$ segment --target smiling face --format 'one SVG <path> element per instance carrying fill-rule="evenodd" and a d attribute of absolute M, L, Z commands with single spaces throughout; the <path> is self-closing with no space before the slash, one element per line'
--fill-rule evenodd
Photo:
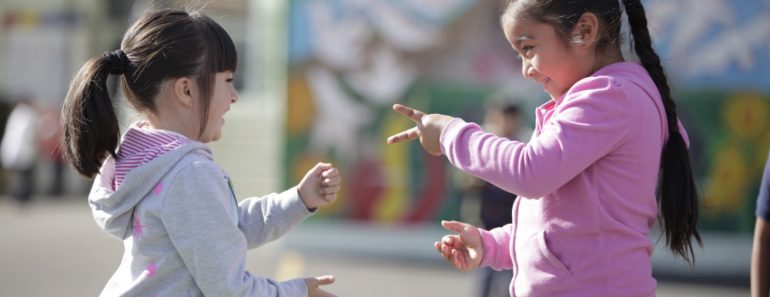
<path fill-rule="evenodd" d="M 505 35 L 515 51 L 519 54 L 522 62 L 522 73 L 525 78 L 532 79 L 543 85 L 544 90 L 553 98 L 558 98 L 579 80 L 591 74 L 595 59 L 588 55 L 581 44 L 569 42 L 560 36 L 552 25 L 519 16 L 515 11 L 509 11 L 502 17 L 502 24 Z"/>
<path fill-rule="evenodd" d="M 238 101 L 238 95 L 233 84 L 233 72 L 229 71 L 215 73 L 214 81 L 214 87 L 211 95 L 211 99 L 206 126 L 198 140 L 205 143 L 216 141 L 221 139 L 221 130 L 224 125 L 225 121 L 223 117 L 226 112 L 230 110 L 230 105 Z"/>

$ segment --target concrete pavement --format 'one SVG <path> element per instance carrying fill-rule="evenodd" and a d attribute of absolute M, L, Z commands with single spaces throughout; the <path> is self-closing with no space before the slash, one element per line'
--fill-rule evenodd
<path fill-rule="evenodd" d="M 335 274 L 337 283 L 327 288 L 340 296 L 474 296 L 475 275 L 455 271 L 435 257 L 417 255 L 412 258 L 378 253 L 377 249 L 398 251 L 412 241 L 433 236 L 428 229 L 400 230 L 377 226 L 357 227 L 341 224 L 323 224 L 311 221 L 302 224 L 283 239 L 250 252 L 247 266 L 253 274 L 282 279 L 304 276 Z M 52 296 L 96 296 L 119 262 L 122 252 L 122 244 L 99 230 L 92 220 L 84 197 L 71 197 L 55 201 L 39 198 L 26 209 L 17 209 L 6 197 L 0 197 L 0 296 L 19 297 Z M 704 284 L 660 282 L 657 296 L 698 297 L 748 296 L 748 288 L 721 287 Z M 369 246 L 372 254 L 349 244 L 347 249 L 326 249 L 321 244 L 345 239 L 342 235 L 362 228 L 368 228 L 373 244 Z M 315 247 L 307 242 L 319 241 Z"/>

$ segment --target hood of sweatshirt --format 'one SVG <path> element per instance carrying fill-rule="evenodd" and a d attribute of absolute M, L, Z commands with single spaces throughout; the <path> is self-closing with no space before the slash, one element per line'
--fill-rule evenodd
<path fill-rule="evenodd" d="M 113 181 L 115 177 L 115 159 L 111 157 L 107 158 L 95 179 L 88 198 L 94 219 L 100 228 L 109 234 L 120 239 L 126 239 L 129 234 L 134 207 L 148 195 L 175 164 L 188 154 L 200 154 L 209 159 L 214 159 L 207 145 L 199 142 L 190 142 L 174 150 L 168 152 L 132 170 L 127 174 L 123 183 L 117 190 L 113 190 Z"/>

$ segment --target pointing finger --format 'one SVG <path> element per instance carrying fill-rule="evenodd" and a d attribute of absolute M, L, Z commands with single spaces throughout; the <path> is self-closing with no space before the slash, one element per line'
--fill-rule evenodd
<path fill-rule="evenodd" d="M 423 116 L 426 114 L 420 111 L 400 104 L 394 104 L 393 106 L 393 110 L 405 116 L 414 122 L 418 124 L 420 124 Z"/>

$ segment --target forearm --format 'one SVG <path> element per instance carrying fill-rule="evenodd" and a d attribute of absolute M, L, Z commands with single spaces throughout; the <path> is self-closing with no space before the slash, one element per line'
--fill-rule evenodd
<path fill-rule="evenodd" d="M 770 229 L 768 229 L 767 222 L 763 219 L 757 218 L 756 222 L 752 255 L 751 268 L 751 297 L 767 297 L 770 293 Z"/>
<path fill-rule="evenodd" d="M 297 189 L 293 187 L 279 194 L 273 194 L 259 198 L 249 198 L 240 203 L 239 207 L 239 227 L 247 239 L 249 249 L 254 248 L 261 245 L 279 238 L 300 222 L 312 214 L 306 207 L 297 194 Z"/>

